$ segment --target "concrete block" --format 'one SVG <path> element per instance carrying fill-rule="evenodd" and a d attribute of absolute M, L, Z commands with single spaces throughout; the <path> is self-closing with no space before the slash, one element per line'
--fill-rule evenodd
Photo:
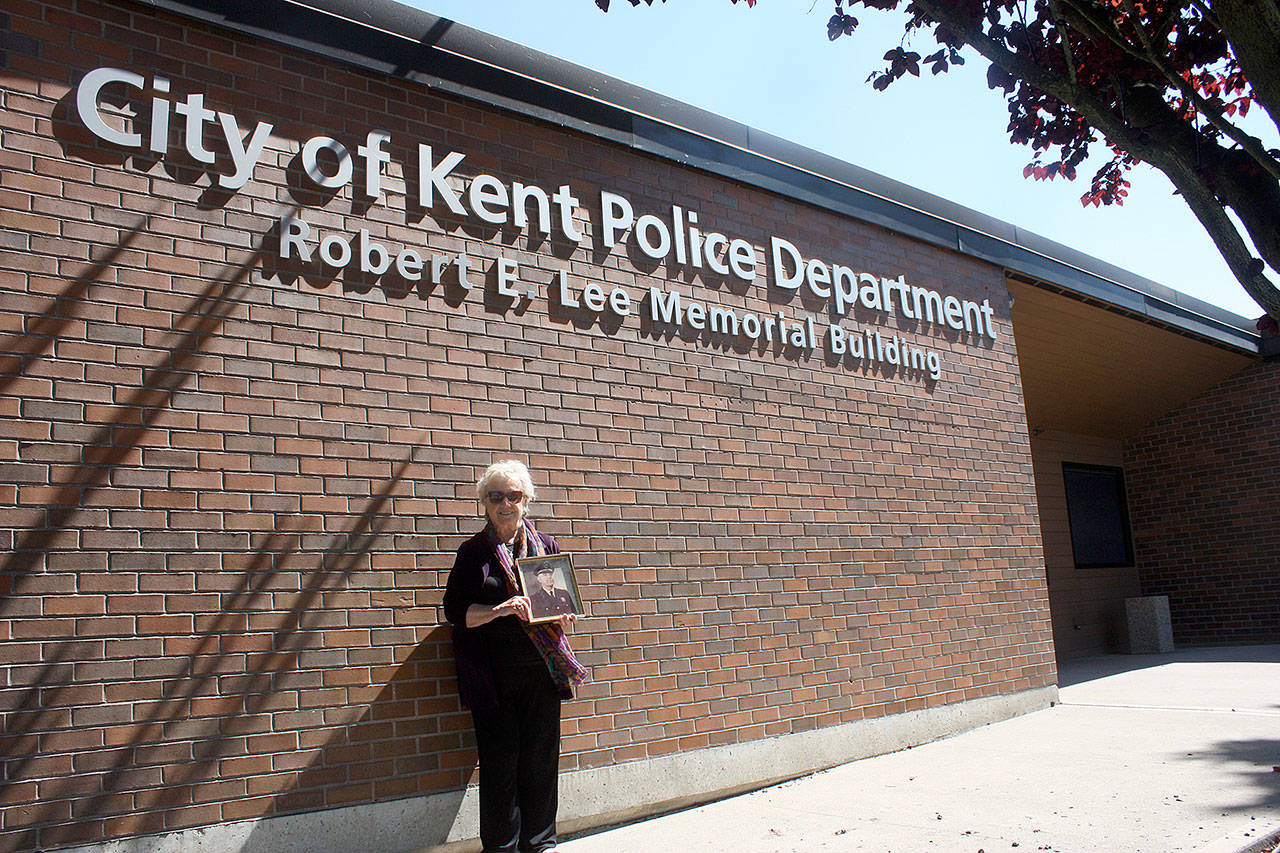
<path fill-rule="evenodd" d="M 1174 651 L 1174 647 L 1168 596 L 1144 596 L 1127 598 L 1125 602 L 1128 643 L 1128 653 L 1135 654 L 1169 653 Z"/>

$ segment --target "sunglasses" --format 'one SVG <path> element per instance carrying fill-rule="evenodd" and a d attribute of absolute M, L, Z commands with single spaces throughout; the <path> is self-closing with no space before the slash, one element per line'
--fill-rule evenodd
<path fill-rule="evenodd" d="M 498 490 L 487 491 L 486 497 L 487 501 L 493 504 L 500 504 L 505 500 L 515 504 L 522 503 L 524 496 L 523 492 L 518 490 L 505 492 Z"/>

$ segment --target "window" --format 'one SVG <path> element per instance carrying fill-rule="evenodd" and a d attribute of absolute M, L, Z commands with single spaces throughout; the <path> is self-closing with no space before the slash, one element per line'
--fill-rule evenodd
<path fill-rule="evenodd" d="M 1063 463 L 1063 470 L 1068 516 L 1076 568 L 1101 568 L 1133 565 L 1133 554 L 1123 475 L 1120 468 Z"/>

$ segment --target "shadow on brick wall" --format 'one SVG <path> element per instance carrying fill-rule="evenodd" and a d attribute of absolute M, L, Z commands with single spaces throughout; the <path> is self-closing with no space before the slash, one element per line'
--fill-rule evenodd
<path fill-rule="evenodd" d="M 260 542 L 213 623 L 191 638 L 191 649 L 159 700 L 136 703 L 134 718 L 109 727 L 104 748 L 78 754 L 73 772 L 53 778 L 28 766 L 42 755 L 72 747 L 71 717 L 78 687 L 67 658 L 78 644 L 63 642 L 16 707 L 30 709 L 7 716 L 3 744 L 8 779 L 41 778 L 38 800 L 7 825 L 33 827 L 25 835 L 4 840 L 10 850 L 172 830 L 177 827 L 400 797 L 435 788 L 462 786 L 473 759 L 463 744 L 467 723 L 448 684 L 453 670 L 440 627 L 431 632 L 380 690 L 358 722 L 338 726 L 325 719 L 309 730 L 273 726 L 272 715 L 282 712 L 276 700 L 309 651 L 320 649 L 328 626 L 322 618 L 307 626 L 308 615 L 323 612 L 323 594 L 345 587 L 356 570 L 366 566 L 394 487 L 413 460 L 405 460 L 344 531 L 335 533 L 324 553 L 302 552 L 297 533 L 277 532 Z M 262 784 L 292 787 L 262 797 L 228 794 L 222 804 L 198 790 L 229 775 L 225 762 L 260 760 Z M 267 635 L 268 647 L 248 653 L 242 666 L 234 661 L 249 618 L 263 614 L 276 623 L 253 631 Z M 287 612 L 272 608 L 273 579 L 300 572 L 307 580 Z M 209 811 L 174 821 L 172 811 L 196 807 L 203 797 Z M 323 680 L 341 683 L 339 667 L 321 669 Z M 289 764 L 297 757 L 308 763 L 294 772 Z M 307 738 L 328 739 L 316 749 Z M 323 719 L 328 708 L 311 709 Z"/>
<path fill-rule="evenodd" d="M 331 740 L 314 753 L 309 763 L 298 770 L 293 786 L 275 796 L 268 812 L 270 816 L 314 812 L 351 805 L 387 802 L 434 793 L 431 809 L 392 810 L 402 820 L 386 819 L 387 813 L 376 809 L 341 815 L 341 827 L 329 826 L 321 815 L 302 833 L 312 839 L 349 840 L 354 847 L 363 837 L 372 849 L 391 849 L 383 837 L 396 838 L 415 849 L 447 842 L 462 802 L 464 789 L 475 769 L 474 737 L 469 716 L 461 712 L 452 679 L 454 669 L 447 625 L 433 629 L 369 703 L 359 719 L 335 730 Z M 266 853 L 279 848 L 284 834 L 298 842 L 298 828 L 258 823 L 243 851 Z"/>
<path fill-rule="evenodd" d="M 377 694 L 355 724 L 334 724 L 325 706 L 295 711 L 316 714 L 315 724 L 276 723 L 282 695 L 308 655 L 336 648 L 326 640 L 325 594 L 346 588 L 369 558 L 391 518 L 391 500 L 416 463 L 412 447 L 381 484 L 342 515 L 330 514 L 322 539 L 304 523 L 248 537 L 249 551 L 206 555 L 234 585 L 218 590 L 219 607 L 187 615 L 195 631 L 163 630 L 164 654 L 147 661 L 110 661 L 113 640 L 130 641 L 105 625 L 109 611 L 80 614 L 74 633 L 42 639 L 39 652 L 8 685 L 3 734 L 5 820 L 0 849 L 21 850 L 148 833 L 353 801 L 401 797 L 432 787 L 463 786 L 472 759 L 463 740 L 470 728 L 449 688 L 453 668 L 441 627 L 421 636 L 388 683 L 360 686 Z M 130 463 L 176 395 L 204 370 L 208 344 L 241 303 L 250 273 L 264 260 L 261 246 L 205 285 L 174 318 L 168 338 L 142 370 L 142 384 L 120 391 L 101 417 L 72 419 L 85 437 L 67 464 L 51 466 L 40 513 L 14 532 L 13 546 L 0 563 L 7 583 L 0 616 L 32 617 L 20 608 L 48 598 L 42 590 L 25 590 L 51 561 L 84 559 L 64 538 L 121 466 Z M 21 380 L 34 362 L 47 356 L 95 282 L 109 280 L 112 266 L 146 230 L 145 217 L 66 286 L 20 340 L 7 341 L 6 384 Z M 312 661 L 303 675 L 323 681 L 342 668 Z M 107 671 L 117 662 L 130 668 L 124 679 Z M 302 767 L 281 770 L 294 757 Z"/>
<path fill-rule="evenodd" d="M 12 579 L 10 593 L 18 593 L 24 578 L 42 568 L 56 536 L 82 507 L 93 489 L 107 483 L 113 471 L 139 446 L 173 396 L 197 375 L 206 343 L 238 305 L 249 272 L 262 261 L 263 252 L 260 248 L 222 277 L 212 279 L 175 323 L 172 342 L 163 352 L 161 361 L 144 369 L 144 384 L 132 390 L 96 426 L 96 433 L 84 443 L 79 460 L 56 468 L 50 473 L 45 521 L 20 533 L 0 567 L 0 573 Z M 63 294 L 69 298 L 82 298 L 84 289 L 109 267 L 108 261 L 93 264 L 85 275 L 76 278 Z M 48 315 L 51 327 L 68 319 Z M 6 610 L 4 603 L 0 603 L 0 616 Z M 22 368 L 30 367 L 25 359 Z M 52 338 L 44 347 L 52 346 Z"/>
<path fill-rule="evenodd" d="M 159 769 L 142 771 L 137 751 L 142 745 L 169 738 L 191 712 L 190 703 L 217 674 L 217 656 L 203 658 L 192 652 L 189 669 L 173 682 L 174 692 L 150 706 L 144 718 L 111 726 L 109 736 L 91 760 L 81 756 L 79 769 L 68 760 L 57 776 L 45 765 L 36 773 L 35 762 L 49 765 L 48 755 L 84 746 L 74 713 L 94 700 L 93 690 L 81 684 L 75 669 L 84 663 L 86 637 L 43 645 L 38 673 L 19 684 L 9 706 L 18 710 L 6 715 L 4 730 L 5 777 L 11 781 L 41 778 L 38 801 L 22 809 L 21 819 L 6 818 L 6 828 L 47 825 L 17 839 L 18 849 L 81 839 L 85 834 L 78 826 L 118 816 L 127 821 L 136 805 L 132 796 L 121 792 L 160 783 L 154 798 L 157 804 L 182 801 L 184 781 L 167 780 Z M 136 449 L 172 396 L 195 375 L 205 343 L 235 308 L 249 270 L 261 259 L 257 252 L 221 277 L 211 280 L 175 325 L 173 342 L 163 353 L 163 359 L 146 370 L 144 385 L 134 389 L 97 424 L 93 436 L 80 447 L 79 461 L 52 469 L 42 519 L 16 534 L 13 547 L 0 565 L 9 584 L 0 612 L 6 615 L 33 574 L 42 572 L 62 533 L 89 503 L 94 490 L 108 482 L 114 470 Z M 141 222 L 112 251 L 71 282 L 50 311 L 36 325 L 52 337 L 27 344 L 21 368 L 29 368 L 30 358 L 46 353 L 61 325 L 71 321 L 89 285 L 104 278 L 113 261 L 144 230 Z M 201 644 L 214 647 L 229 625 L 219 624 L 203 634 Z M 244 575 L 242 595 L 250 595 L 251 574 Z M 209 661 L 210 672 L 198 672 L 202 661 Z M 237 621 L 243 617 L 224 613 L 226 620 Z"/>
<path fill-rule="evenodd" d="M 100 259 L 91 262 L 83 273 L 71 280 L 66 288 L 54 297 L 45 311 L 25 324 L 23 333 L 0 337 L 0 394 L 5 393 L 28 372 L 34 361 L 48 357 L 58 338 L 68 326 L 78 320 L 78 310 L 87 304 L 86 296 L 90 286 L 104 279 L 104 273 L 113 268 L 116 260 L 136 242 L 147 220 L 143 217 L 122 236 L 118 243 L 104 250 Z"/>

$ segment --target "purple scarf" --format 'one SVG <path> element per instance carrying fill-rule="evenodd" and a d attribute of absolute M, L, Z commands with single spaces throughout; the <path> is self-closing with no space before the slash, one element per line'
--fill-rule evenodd
<path fill-rule="evenodd" d="M 573 687 L 587 681 L 588 672 L 575 658 L 568 644 L 566 635 L 558 622 L 536 623 L 523 623 L 526 632 L 546 663 L 554 682 L 561 691 L 572 691 Z M 520 595 L 520 589 L 516 575 L 516 561 L 511 547 L 497 541 L 494 534 L 495 548 L 504 573 L 510 595 Z M 543 541 L 531 522 L 527 518 L 522 521 L 522 528 L 518 536 L 522 534 L 527 555 L 531 557 L 545 556 L 546 551 Z"/>

